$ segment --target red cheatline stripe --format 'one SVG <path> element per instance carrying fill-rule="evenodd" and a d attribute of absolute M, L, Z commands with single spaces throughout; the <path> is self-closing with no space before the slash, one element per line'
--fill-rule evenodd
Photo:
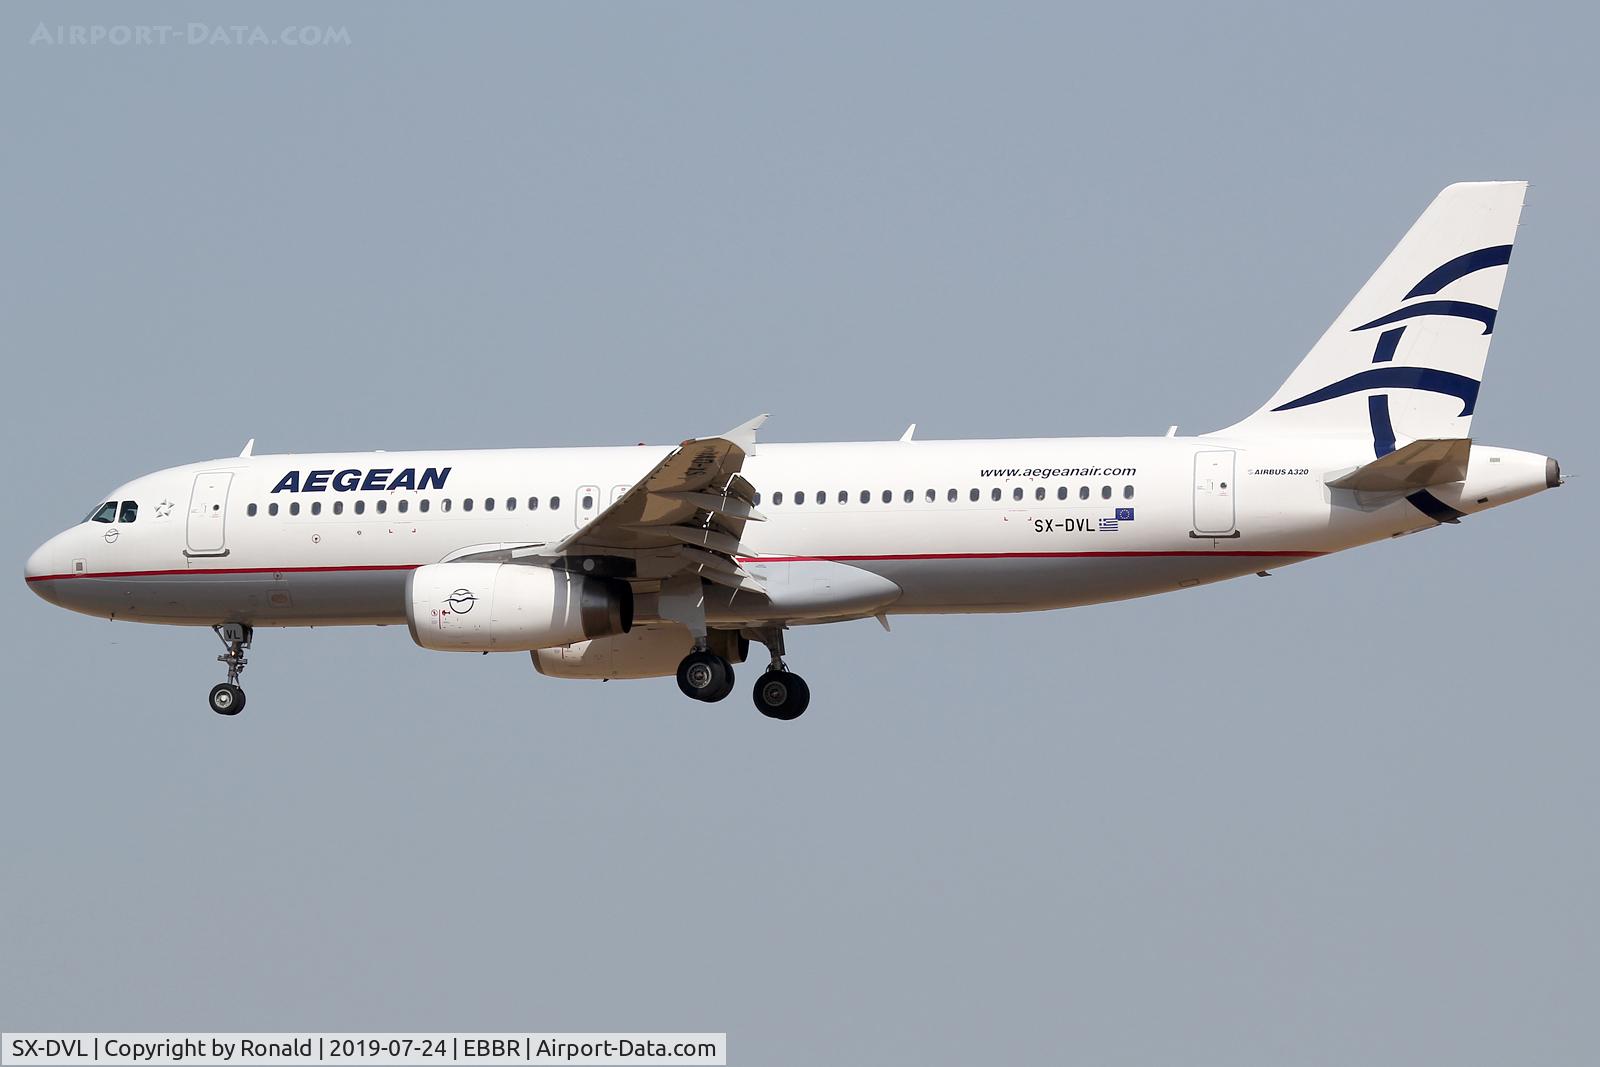
<path fill-rule="evenodd" d="M 1173 550 L 1169 551 L 1122 551 L 935 553 L 850 555 L 738 557 L 741 563 L 759 563 L 825 561 L 838 562 L 869 561 L 1009 559 L 1064 558 L 1139 558 L 1162 557 L 1242 557 L 1265 558 L 1313 558 L 1325 554 L 1317 551 L 1193 550 Z"/>
<path fill-rule="evenodd" d="M 26 580 L 30 582 L 83 578 L 122 578 L 135 577 L 283 573 L 369 572 L 374 571 L 405 571 L 417 569 L 423 564 L 402 564 L 398 565 L 361 565 L 293 567 L 213 568 L 200 568 L 59 574 L 34 576 L 27 576 Z"/>
<path fill-rule="evenodd" d="M 1173 550 L 1169 551 L 1112 551 L 864 554 L 814 556 L 779 556 L 737 557 L 743 563 L 818 562 L 1089 558 L 1224 557 L 1275 558 L 1313 558 L 1325 554 L 1317 551 L 1277 550 Z M 423 564 L 293 567 L 204 568 L 57 574 L 26 577 L 31 582 L 84 578 L 103 579 L 168 576 L 401 571 L 415 570 Z"/>

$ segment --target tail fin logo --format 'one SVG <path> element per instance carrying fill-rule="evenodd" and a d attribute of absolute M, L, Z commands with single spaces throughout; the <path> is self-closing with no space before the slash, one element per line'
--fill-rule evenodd
<path fill-rule="evenodd" d="M 1463 318 L 1479 321 L 1483 324 L 1483 335 L 1492 333 L 1497 310 L 1481 305 L 1464 301 L 1436 300 L 1423 302 L 1403 307 L 1355 328 L 1351 332 L 1358 332 L 1399 322 L 1407 319 L 1426 316 L 1442 316 Z"/>
<path fill-rule="evenodd" d="M 1458 417 L 1472 416 L 1481 382 L 1468 376 L 1428 368 L 1405 366 L 1372 367 L 1277 407 L 1273 411 L 1287 411 L 1366 390 L 1401 388 L 1418 390 L 1456 397 L 1463 403 Z"/>
<path fill-rule="evenodd" d="M 1369 390 L 1403 388 L 1437 393 L 1458 398 L 1463 403 L 1459 417 L 1472 416 L 1481 382 L 1465 375 L 1423 367 L 1387 366 L 1370 368 L 1277 406 L 1272 411 L 1286 411 Z M 1371 362 L 1382 365 L 1392 360 L 1404 331 L 1405 320 L 1430 316 L 1463 318 L 1481 323 L 1483 335 L 1491 335 L 1498 309 L 1465 301 L 1435 299 L 1408 304 L 1352 329 L 1351 333 L 1392 326 L 1379 335 Z M 1434 296 L 1450 284 L 1475 272 L 1509 264 L 1511 244 L 1482 248 L 1451 259 L 1427 274 L 1403 298 L 1408 301 L 1420 296 Z"/>

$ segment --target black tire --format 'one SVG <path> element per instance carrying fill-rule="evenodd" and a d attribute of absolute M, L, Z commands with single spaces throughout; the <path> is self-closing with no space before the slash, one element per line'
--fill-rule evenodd
<path fill-rule="evenodd" d="M 707 702 L 716 702 L 724 699 L 731 694 L 735 687 L 735 670 L 732 664 L 724 662 L 725 677 L 722 686 L 713 694 L 709 695 L 704 698 Z"/>
<path fill-rule="evenodd" d="M 753 691 L 753 700 L 758 710 L 767 717 L 783 721 L 792 721 L 804 713 L 809 704 L 809 687 L 801 677 L 788 671 L 767 671 L 756 681 Z"/>
<path fill-rule="evenodd" d="M 696 651 L 686 656 L 677 669 L 677 680 L 680 690 L 690 698 L 706 702 L 715 702 L 724 699 L 732 690 L 734 683 L 734 673 L 732 667 L 723 658 L 712 653 Z"/>
<path fill-rule="evenodd" d="M 209 701 L 211 709 L 218 714 L 228 716 L 238 715 L 243 709 L 246 702 L 244 691 L 239 686 L 228 683 L 219 683 L 210 690 Z"/>

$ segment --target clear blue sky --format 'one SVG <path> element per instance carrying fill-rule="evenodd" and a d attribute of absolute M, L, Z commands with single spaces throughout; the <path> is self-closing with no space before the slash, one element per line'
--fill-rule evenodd
<path fill-rule="evenodd" d="M 390 5 L 47 5 L 23 2 L 0 11 L 0 315 L 10 516 L 0 536 L 13 566 L 122 479 L 259 442 L 259 451 L 679 441 L 771 411 L 770 440 L 972 437 L 1204 431 L 1230 423 L 1266 398 L 1440 187 L 1459 179 L 1533 180 L 1474 430 L 1480 440 L 1554 454 L 1578 477 L 1561 491 L 1388 545 L 1176 596 L 1050 615 L 869 622 L 794 634 L 790 660 L 812 682 L 813 710 L 789 727 L 757 717 L 744 691 L 715 707 L 690 704 L 669 681 L 591 685 L 538 678 L 524 657 L 445 656 L 416 649 L 403 629 L 263 632 L 250 658 L 248 712 L 224 721 L 202 702 L 220 671 L 210 633 L 99 622 L 46 607 L 14 575 L 0 619 L 8 692 L 0 727 L 0 1026 L 13 1030 L 727 1030 L 733 1063 L 1589 1064 L 1600 1058 L 1600 781 L 1593 693 L 1595 304 L 1597 15 L 1585 5 Z M 334 47 L 30 44 L 39 24 L 336 26 L 349 36 Z"/>

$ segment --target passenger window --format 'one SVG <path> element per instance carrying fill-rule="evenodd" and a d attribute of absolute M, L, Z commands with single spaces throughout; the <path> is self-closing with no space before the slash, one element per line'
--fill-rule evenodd
<path fill-rule="evenodd" d="M 1090 495 L 1090 490 L 1087 485 L 1080 487 L 1079 496 L 1080 500 L 1088 500 Z"/>
<path fill-rule="evenodd" d="M 290 503 L 289 514 L 292 516 L 298 516 L 300 512 L 300 505 L 298 501 Z"/>
<path fill-rule="evenodd" d="M 398 513 L 407 513 L 409 506 L 409 501 L 403 497 L 402 499 L 398 500 L 396 506 Z"/>
<path fill-rule="evenodd" d="M 994 487 L 991 492 L 991 499 L 997 502 L 1001 500 L 1002 492 L 999 487 Z"/>
<path fill-rule="evenodd" d="M 1024 492 L 1021 486 L 1014 488 L 1013 493 L 1013 501 L 1021 501 L 1024 497 Z"/>
<path fill-rule="evenodd" d="M 841 490 L 838 494 L 838 503 L 842 505 L 848 503 L 849 495 L 848 491 Z"/>
<path fill-rule="evenodd" d="M 539 506 L 539 499 L 536 497 L 530 497 L 528 500 L 528 510 L 537 510 Z"/>
<path fill-rule="evenodd" d="M 586 494 L 582 497 L 581 508 L 586 511 L 592 508 L 594 504 L 592 495 Z"/>
<path fill-rule="evenodd" d="M 310 508 L 310 513 L 313 515 L 320 515 L 321 511 L 321 501 L 316 501 L 311 503 Z"/>
<path fill-rule="evenodd" d="M 870 503 L 871 499 L 871 494 L 869 490 L 862 490 L 860 493 L 860 503 L 865 504 Z"/>
<path fill-rule="evenodd" d="M 925 503 L 935 503 L 937 499 L 937 491 L 931 488 L 925 489 Z"/>
<path fill-rule="evenodd" d="M 827 497 L 826 491 L 818 491 L 815 495 L 815 502 L 820 505 L 826 503 Z"/>
<path fill-rule="evenodd" d="M 550 498 L 549 507 L 550 510 L 558 510 L 560 506 L 560 496 L 554 496 Z"/>
<path fill-rule="evenodd" d="M 1134 488 L 1132 484 L 1124 485 L 1123 494 L 1124 499 L 1132 499 L 1134 495 Z"/>
<path fill-rule="evenodd" d="M 464 498 L 462 507 L 464 512 L 469 512 L 473 510 L 474 503 L 473 499 L 469 497 L 470 498 Z"/>
<path fill-rule="evenodd" d="M 1067 500 L 1069 492 L 1067 486 L 1060 486 L 1057 491 L 1057 500 Z"/>
<path fill-rule="evenodd" d="M 958 491 L 954 488 L 948 489 L 947 497 L 947 501 L 953 503 L 957 501 L 958 497 Z"/>
<path fill-rule="evenodd" d="M 914 490 L 906 489 L 903 494 L 903 499 L 905 503 L 913 503 L 915 498 Z"/>
<path fill-rule="evenodd" d="M 385 514 L 387 510 L 387 500 L 379 498 L 376 503 L 376 512 L 379 514 Z"/>
<path fill-rule="evenodd" d="M 269 503 L 268 512 L 269 516 L 277 516 L 279 509 L 279 505 L 275 502 Z"/>
<path fill-rule="evenodd" d="M 978 502 L 980 498 L 980 490 L 977 488 L 971 488 L 969 495 L 969 500 L 972 502 Z"/>
<path fill-rule="evenodd" d="M 332 508 L 333 515 L 342 515 L 343 511 L 343 501 L 335 501 Z"/>
<path fill-rule="evenodd" d="M 799 491 L 794 494 L 793 504 L 798 505 L 804 505 L 806 495 L 804 491 Z"/>
<path fill-rule="evenodd" d="M 753 494 L 752 504 L 755 506 L 760 506 L 762 499 L 762 494 L 758 491 Z"/>
<path fill-rule="evenodd" d="M 495 499 L 491 497 L 492 498 L 486 498 L 484 502 L 484 511 L 493 511 L 495 507 Z"/>
<path fill-rule="evenodd" d="M 356 500 L 353 506 L 353 510 L 356 515 L 364 514 L 365 510 L 365 500 Z"/>
<path fill-rule="evenodd" d="M 505 509 L 508 511 L 515 511 L 517 502 L 516 498 L 508 497 L 505 503 Z"/>
<path fill-rule="evenodd" d="M 1109 484 L 1102 487 L 1101 495 L 1103 499 L 1109 500 L 1112 496 L 1112 488 Z"/>
<path fill-rule="evenodd" d="M 450 498 L 443 498 L 441 502 L 441 510 L 446 513 L 450 512 L 452 508 L 452 502 Z"/>
<path fill-rule="evenodd" d="M 133 501 L 124 501 L 121 505 L 119 521 L 124 524 L 134 523 L 137 519 L 138 507 L 137 503 Z"/>
<path fill-rule="evenodd" d="M 773 493 L 772 502 L 773 506 L 780 506 L 783 502 L 783 494 L 781 490 Z"/>
<path fill-rule="evenodd" d="M 428 498 L 422 498 L 419 502 L 419 512 L 426 513 L 430 510 L 430 502 Z"/>
<path fill-rule="evenodd" d="M 246 511 L 248 517 L 255 517 L 257 514 L 258 508 L 256 503 L 250 503 L 247 507 Z"/>
<path fill-rule="evenodd" d="M 111 523 L 115 521 L 117 512 L 117 502 L 109 502 L 100 506 L 95 512 L 91 513 L 90 521 L 105 523 Z"/>
<path fill-rule="evenodd" d="M 1046 497 L 1046 491 L 1045 487 L 1041 486 L 1036 489 L 1036 500 L 1043 501 Z"/>

